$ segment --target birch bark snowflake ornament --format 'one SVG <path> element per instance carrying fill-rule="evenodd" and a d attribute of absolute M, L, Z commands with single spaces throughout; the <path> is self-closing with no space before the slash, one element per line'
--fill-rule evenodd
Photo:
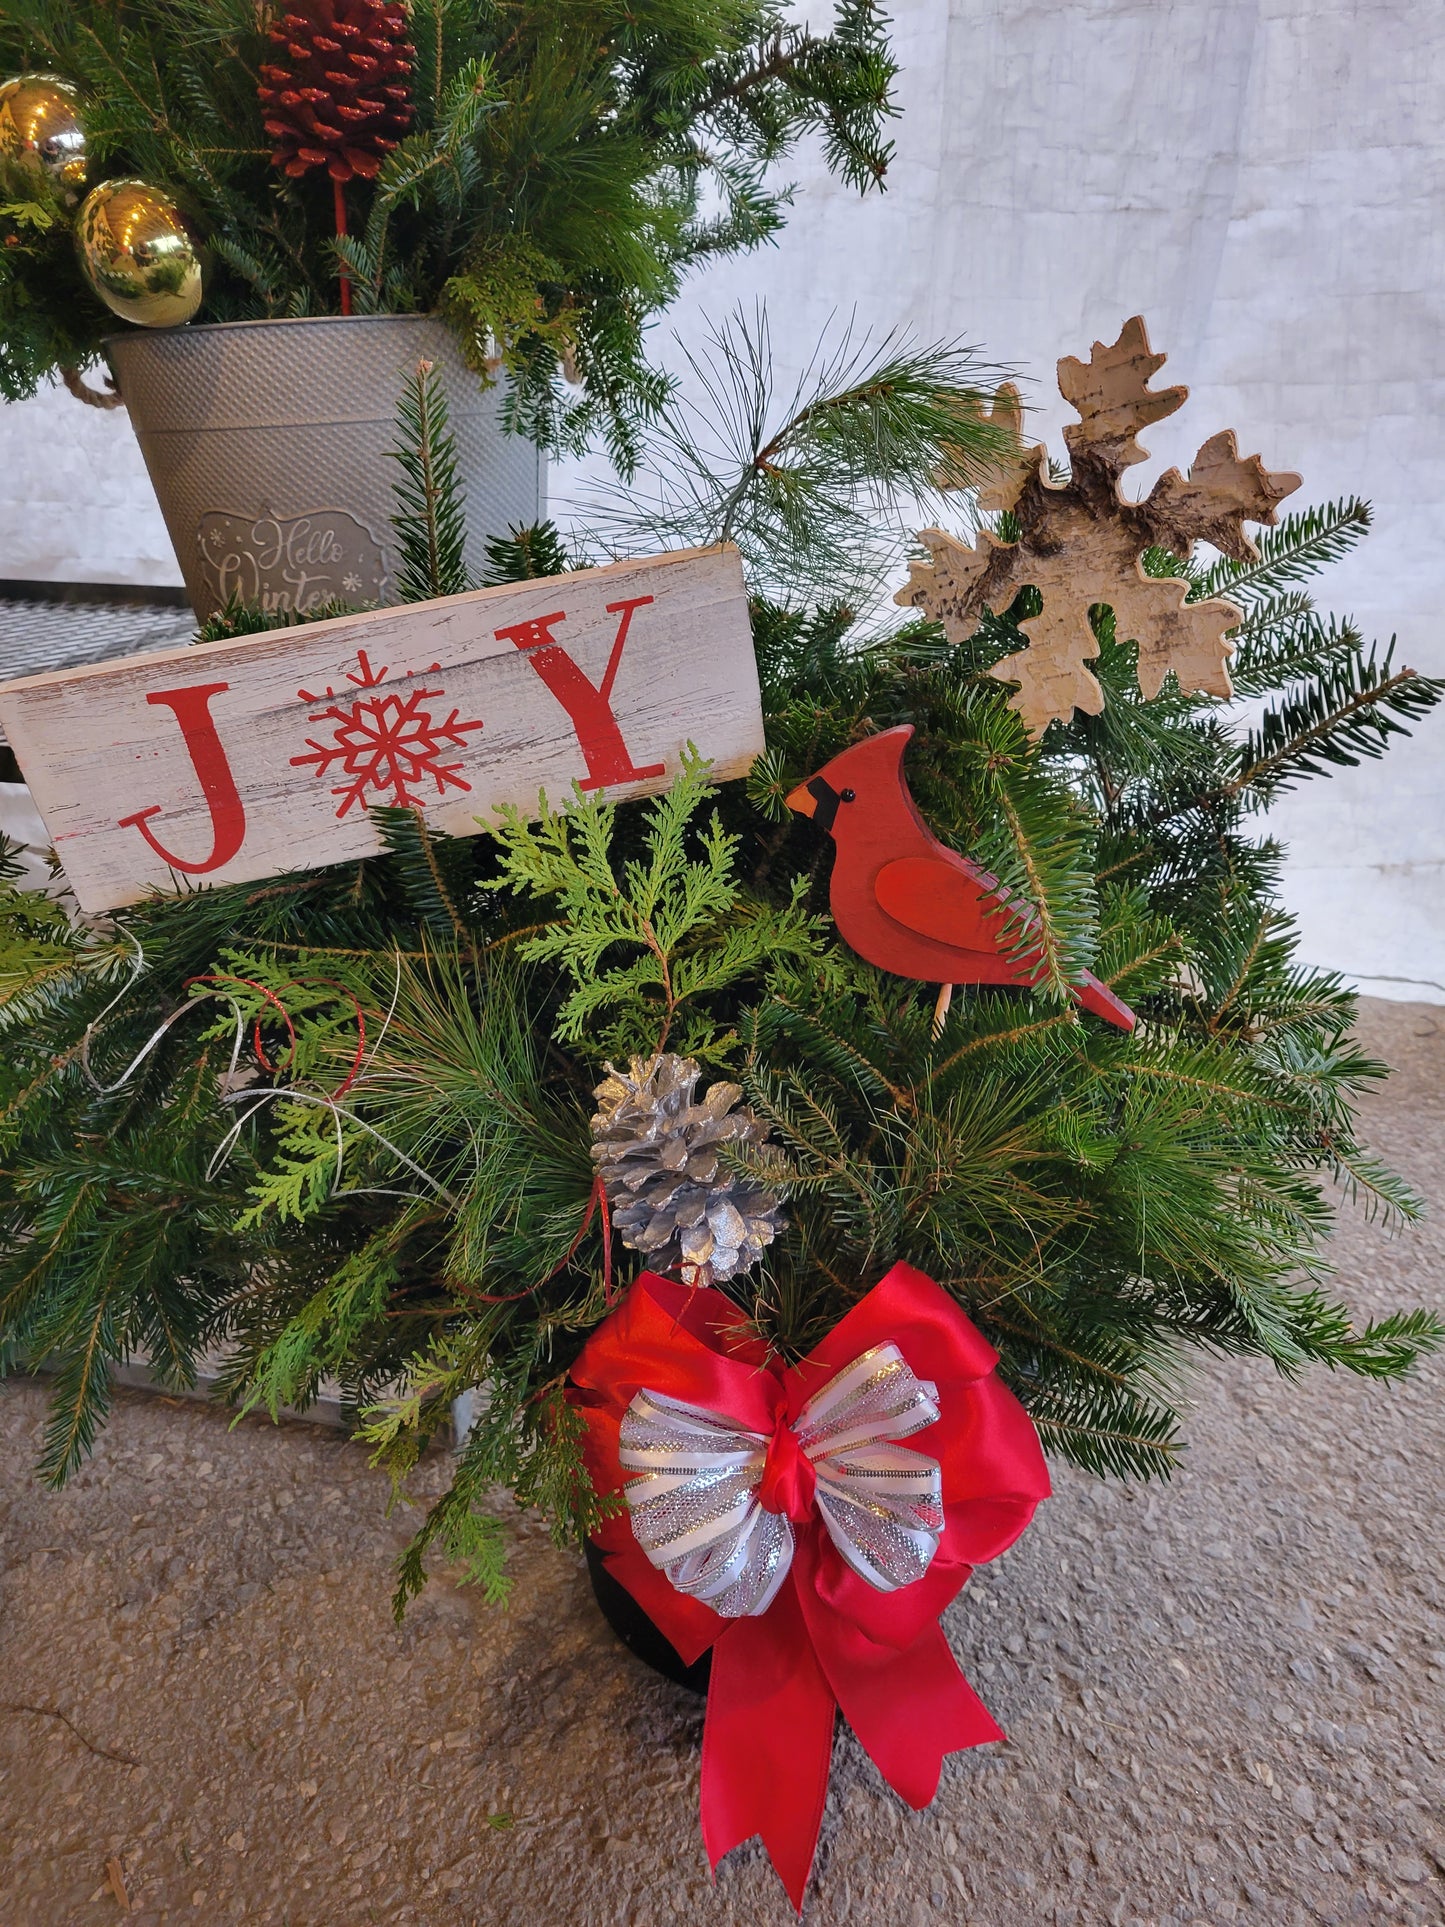
<path fill-rule="evenodd" d="M 1147 575 L 1140 558 L 1151 547 L 1187 557 L 1200 540 L 1239 562 L 1257 558 L 1243 523 L 1275 524 L 1277 504 L 1301 484 L 1298 474 L 1267 472 L 1258 456 L 1240 457 L 1233 432 L 1225 430 L 1203 443 L 1186 478 L 1171 468 L 1140 503 L 1127 501 L 1118 490 L 1124 468 L 1148 459 L 1137 433 L 1181 408 L 1189 392 L 1182 385 L 1154 391 L 1147 385 L 1166 358 L 1151 351 L 1143 319 L 1135 316 L 1110 347 L 1096 341 L 1088 364 L 1067 356 L 1058 361 L 1059 390 L 1081 418 L 1063 429 L 1071 464 L 1067 482 L 1055 484 L 1042 444 L 1024 453 L 1014 470 L 979 495 L 980 508 L 1010 513 L 1019 533 L 1013 542 L 984 530 L 971 547 L 937 528 L 921 533 L 932 561 L 914 564 L 896 602 L 925 610 L 956 643 L 973 634 L 985 607 L 1001 615 L 1027 584 L 1039 592 L 1043 610 L 1019 622 L 1029 646 L 993 664 L 990 674 L 1019 685 L 1012 702 L 1033 736 L 1079 709 L 1097 715 L 1104 707 L 1104 692 L 1087 664 L 1100 653 L 1088 612 L 1101 602 L 1114 610 L 1117 637 L 1138 643 L 1138 686 L 1146 700 L 1157 696 L 1171 671 L 1182 689 L 1229 698 L 1229 633 L 1242 619 L 1239 608 L 1220 598 L 1189 602 L 1187 580 Z M 1009 384 L 996 395 L 992 418 L 1021 422 L 1018 392 Z"/>

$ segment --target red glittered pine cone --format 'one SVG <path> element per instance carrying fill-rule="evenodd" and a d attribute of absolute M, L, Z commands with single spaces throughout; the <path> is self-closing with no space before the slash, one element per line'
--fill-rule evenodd
<path fill-rule="evenodd" d="M 273 162 L 293 179 L 322 166 L 339 185 L 359 176 L 370 180 L 407 131 L 412 118 L 409 82 L 415 50 L 407 38 L 408 9 L 394 0 L 295 0 L 268 30 L 274 57 L 261 66 L 258 90 L 266 131 L 274 140 Z"/>

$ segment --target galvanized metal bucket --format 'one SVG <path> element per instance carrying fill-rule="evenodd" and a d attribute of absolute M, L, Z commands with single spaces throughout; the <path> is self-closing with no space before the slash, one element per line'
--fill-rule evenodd
<path fill-rule="evenodd" d="M 535 445 L 502 429 L 500 389 L 483 389 L 444 324 L 427 316 L 377 316 L 246 322 L 116 334 L 104 344 L 143 452 L 196 614 L 203 619 L 234 595 L 268 609 L 306 611 L 334 598 L 359 604 L 395 600 L 396 555 L 390 522 L 397 465 L 385 456 L 397 443 L 396 416 L 403 384 L 421 359 L 433 361 L 444 379 L 468 513 L 467 566 L 480 574 L 487 538 L 536 522 L 545 512 L 545 462 Z"/>

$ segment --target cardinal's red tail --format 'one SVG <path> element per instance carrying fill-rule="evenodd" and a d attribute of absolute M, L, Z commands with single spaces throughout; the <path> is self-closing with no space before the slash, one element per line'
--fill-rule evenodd
<path fill-rule="evenodd" d="M 1136 1022 L 1135 1014 L 1106 986 L 1091 974 L 1086 972 L 1080 985 L 1075 987 L 1074 994 L 1083 1008 L 1125 1031 L 1132 1031 Z"/>

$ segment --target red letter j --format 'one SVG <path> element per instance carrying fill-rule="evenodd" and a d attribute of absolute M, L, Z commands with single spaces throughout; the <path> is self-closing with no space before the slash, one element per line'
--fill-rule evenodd
<path fill-rule="evenodd" d="M 170 707 L 176 716 L 212 818 L 213 846 L 210 855 L 202 862 L 187 861 L 166 849 L 153 832 L 147 819 L 160 813 L 162 805 L 155 804 L 118 821 L 121 827 L 136 827 L 153 850 L 173 869 L 190 874 L 203 874 L 221 867 L 237 854 L 245 837 L 245 810 L 209 707 L 211 697 L 228 689 L 229 684 L 222 682 L 148 694 L 147 703 Z"/>

